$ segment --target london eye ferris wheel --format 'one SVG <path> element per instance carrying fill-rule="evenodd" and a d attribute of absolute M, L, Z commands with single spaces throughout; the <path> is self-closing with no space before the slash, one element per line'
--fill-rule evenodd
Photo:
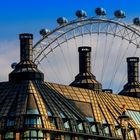
<path fill-rule="evenodd" d="M 140 56 L 140 18 L 134 18 L 133 23 L 131 24 L 126 23 L 124 19 L 126 14 L 122 10 L 118 10 L 114 12 L 114 18 L 111 19 L 106 17 L 106 10 L 102 8 L 96 8 L 95 11 L 96 16 L 92 17 L 88 17 L 85 11 L 79 9 L 76 13 L 77 19 L 70 21 L 63 17 L 58 18 L 57 22 L 59 26 L 52 30 L 44 29 L 40 30 L 40 33 L 43 37 L 34 45 L 33 49 L 34 61 L 40 68 L 45 73 L 46 81 L 69 85 L 73 81 L 75 76 L 78 74 L 79 68 L 78 51 L 78 47 L 85 46 L 89 46 L 92 48 L 91 57 L 92 66 L 91 68 L 93 73 L 98 81 L 102 84 L 103 88 L 108 89 L 113 89 L 117 93 L 120 91 L 127 80 L 127 75 L 126 58 L 129 57 Z"/>

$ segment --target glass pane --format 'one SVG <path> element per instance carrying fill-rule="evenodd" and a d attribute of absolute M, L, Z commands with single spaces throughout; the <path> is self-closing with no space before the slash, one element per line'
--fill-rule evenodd
<path fill-rule="evenodd" d="M 39 118 L 41 117 L 37 118 L 37 124 L 39 125 L 43 124 L 41 122 L 41 118 Z"/>
<path fill-rule="evenodd" d="M 5 135 L 5 139 L 9 139 L 14 138 L 14 133 L 12 132 L 7 132 Z"/>
<path fill-rule="evenodd" d="M 60 115 L 62 118 L 66 118 L 63 112 L 61 112 Z"/>
<path fill-rule="evenodd" d="M 23 136 L 25 137 L 29 137 L 29 131 L 25 131 Z"/>
<path fill-rule="evenodd" d="M 78 129 L 82 131 L 83 130 L 83 126 L 81 122 L 79 125 L 78 123 Z"/>
<path fill-rule="evenodd" d="M 133 138 L 134 136 L 134 131 L 132 129 L 129 133 L 130 137 Z"/>
<path fill-rule="evenodd" d="M 32 125 L 36 125 L 36 120 L 37 119 L 33 118 L 30 120 Z"/>
<path fill-rule="evenodd" d="M 28 124 L 26 125 L 30 124 L 30 120 L 29 119 L 25 119 L 25 124 Z"/>
<path fill-rule="evenodd" d="M 65 135 L 64 140 L 71 140 L 71 136 L 67 135 Z"/>
<path fill-rule="evenodd" d="M 69 123 L 67 120 L 64 124 L 65 129 L 66 128 L 70 128 Z"/>
<path fill-rule="evenodd" d="M 14 126 L 15 125 L 15 121 L 13 120 L 8 119 L 7 122 L 7 126 Z"/>
<path fill-rule="evenodd" d="M 55 118 L 49 118 L 49 121 L 54 125 L 56 125 L 55 120 Z"/>
<path fill-rule="evenodd" d="M 109 134 L 109 129 L 107 125 L 104 129 L 104 133 L 106 134 Z"/>
<path fill-rule="evenodd" d="M 28 109 L 27 112 L 27 114 L 39 114 L 38 110 L 36 109 Z"/>
<path fill-rule="evenodd" d="M 61 140 L 61 137 L 58 135 L 54 134 L 50 134 L 50 140 Z"/>
<path fill-rule="evenodd" d="M 140 129 L 140 112 L 138 111 L 127 110 L 128 115 L 133 119 Z"/>
<path fill-rule="evenodd" d="M 92 117 L 86 117 L 86 119 L 90 122 L 94 122 L 94 118 Z"/>
<path fill-rule="evenodd" d="M 103 124 L 107 124 L 106 120 L 104 118 L 102 121 Z"/>
<path fill-rule="evenodd" d="M 98 131 L 96 131 L 96 127 L 97 126 L 93 125 L 91 127 L 92 132 L 94 132 L 94 133 Z"/>
<path fill-rule="evenodd" d="M 52 114 L 49 110 L 48 112 L 48 116 L 52 116 Z"/>
<path fill-rule="evenodd" d="M 35 130 L 30 131 L 31 133 L 31 137 L 37 137 L 37 131 Z"/>
<path fill-rule="evenodd" d="M 84 138 L 83 137 L 79 137 L 79 140 L 84 140 Z"/>
<path fill-rule="evenodd" d="M 122 136 L 122 134 L 121 129 L 118 129 L 117 132 L 118 135 L 121 136 Z"/>
<path fill-rule="evenodd" d="M 38 137 L 43 137 L 43 132 L 42 131 L 38 131 Z"/>

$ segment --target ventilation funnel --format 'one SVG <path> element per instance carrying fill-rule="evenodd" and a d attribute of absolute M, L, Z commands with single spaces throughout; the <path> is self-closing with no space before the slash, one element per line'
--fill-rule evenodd
<path fill-rule="evenodd" d="M 81 47 L 78 48 L 79 56 L 79 73 L 75 78 L 75 79 L 70 85 L 70 86 L 79 87 L 87 89 L 93 89 L 91 90 L 101 91 L 102 85 L 97 81 L 95 76 L 91 73 L 91 47 L 85 46 Z"/>

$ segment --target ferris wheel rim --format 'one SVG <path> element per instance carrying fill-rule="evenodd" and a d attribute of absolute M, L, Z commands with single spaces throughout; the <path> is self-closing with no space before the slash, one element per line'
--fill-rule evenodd
<path fill-rule="evenodd" d="M 35 54 L 35 56 L 33 53 L 35 59 L 33 60 L 38 66 L 42 67 L 42 64 L 47 63 L 47 64 L 56 76 L 59 81 L 59 75 L 62 75 L 60 70 L 58 70 L 58 74 L 53 65 L 50 64 L 52 60 L 57 61 L 56 55 L 58 49 L 55 48 L 62 48 L 58 50 L 64 58 L 63 58 L 65 62 L 66 66 L 65 70 L 69 69 L 68 70 L 67 74 L 76 71 L 73 71 L 72 64 L 67 65 L 71 61 L 68 61 L 64 59 L 68 57 L 70 59 L 72 58 L 63 54 L 63 51 L 66 51 L 63 46 L 67 46 L 66 48 L 70 46 L 70 42 L 76 43 L 75 46 L 76 48 L 87 44 L 83 42 L 86 41 L 86 35 L 93 39 L 89 39 L 90 46 L 95 48 L 94 49 L 94 59 L 92 70 L 94 67 L 94 72 L 98 65 L 98 63 L 95 69 L 95 64 L 98 60 L 95 62 L 97 54 L 96 53 L 96 47 L 98 47 L 98 40 L 98 36 L 103 37 L 106 42 L 104 48 L 106 48 L 107 43 L 109 47 L 108 47 L 106 52 L 102 54 L 102 58 L 104 58 L 107 60 L 101 62 L 101 69 L 104 69 L 105 73 L 100 70 L 100 75 L 97 76 L 97 79 L 102 82 L 103 82 L 104 87 L 113 87 L 115 82 L 113 82 L 117 79 L 116 76 L 120 71 L 120 63 L 122 66 L 122 62 L 121 60 L 125 58 L 125 53 L 128 49 L 130 44 L 132 49 L 134 48 L 135 49 L 134 53 L 140 47 L 136 45 L 138 45 L 140 41 L 139 39 L 140 37 L 140 32 L 139 28 L 138 31 L 135 26 L 119 21 L 117 21 L 113 19 L 100 18 L 96 18 L 92 17 L 94 18 L 83 18 L 74 20 L 67 23 L 59 26 L 50 32 L 46 32 L 47 34 L 37 42 L 34 46 L 33 50 Z M 108 68 L 105 68 L 105 62 L 107 67 L 108 66 L 110 62 L 111 51 L 112 51 L 111 45 L 112 45 L 116 46 L 113 44 L 114 39 L 117 39 L 121 41 L 119 45 L 117 45 L 118 49 L 117 48 L 118 52 L 125 41 L 129 44 L 125 44 L 124 48 L 125 48 L 117 62 L 116 63 L 116 59 L 119 57 L 119 53 L 116 53 L 115 58 L 114 64 L 112 65 L 114 70 L 114 71 L 107 81 L 107 85 L 105 82 L 104 83 L 106 76 L 103 76 L 108 72 Z M 121 84 L 116 86 L 120 87 L 116 90 L 120 89 L 121 85 L 126 79 L 125 75 L 124 74 L 121 80 Z M 70 74 L 72 82 L 72 80 L 76 73 L 71 75 Z M 78 39 L 82 39 L 81 43 L 77 44 L 78 40 Z M 94 39 L 97 39 L 94 44 L 96 45 L 91 44 Z M 48 58 L 53 58 L 54 59 L 50 59 Z M 111 48 L 110 50 L 109 52 L 109 48 Z M 61 83 L 61 81 L 58 82 Z M 45 60 L 47 61 L 42 61 Z"/>
<path fill-rule="evenodd" d="M 50 51 L 44 55 L 44 56 L 41 60 L 36 62 L 38 64 L 44 59 L 45 59 L 47 55 L 48 55 L 59 46 L 64 43 L 72 39 L 73 37 L 70 38 L 66 40 L 65 40 L 59 44 L 58 44 L 52 49 L 50 49 Z M 82 35 L 76 35 L 75 37 L 78 37 Z M 115 36 L 121 38 L 121 36 L 117 35 Z M 105 32 L 101 32 L 99 33 L 106 34 Z M 88 33 L 84 33 L 83 35 L 90 34 Z M 109 35 L 113 35 L 114 34 L 108 33 Z M 128 41 L 130 40 L 126 39 L 124 39 Z M 137 44 L 133 43 L 131 43 L 135 45 Z M 97 31 L 96 34 L 94 31 L 93 35 L 95 33 L 96 35 Z M 49 46 L 49 45 L 48 44 L 48 46 Z"/>
<path fill-rule="evenodd" d="M 37 41 L 33 47 L 34 50 L 35 48 L 39 43 L 45 39 L 50 35 L 59 30 L 67 26 L 69 26 L 73 24 L 79 23 L 85 21 L 100 21 L 101 23 L 106 22 L 113 23 L 119 25 L 128 29 L 135 32 L 136 34 L 140 36 L 140 30 L 139 30 L 136 28 L 131 26 L 131 24 L 128 24 L 124 22 L 122 22 L 115 20 L 107 18 L 103 18 L 89 17 L 90 18 L 86 18 L 76 19 L 71 21 L 63 25 L 57 27 L 50 32 L 45 36 L 38 41 Z M 85 25 L 87 24 L 82 24 Z"/>
<path fill-rule="evenodd" d="M 50 37 L 49 36 L 53 35 L 53 33 L 60 31 L 65 28 L 75 24 L 77 26 L 73 26 L 65 32 L 60 34 L 61 35 L 56 36 L 54 40 L 48 44 L 46 46 L 35 58 L 34 61 L 35 63 L 37 60 L 40 56 L 51 44 L 64 35 L 70 32 L 71 31 L 76 29 L 80 27 L 83 27 L 90 24 L 92 25 L 94 24 L 105 23 L 109 25 L 109 24 L 113 24 L 117 26 L 120 26 L 125 29 L 129 30 L 134 33 L 138 36 L 140 36 L 140 30 L 137 30 L 139 29 L 133 27 L 129 24 L 111 19 L 103 18 L 99 18 L 91 17 L 89 18 L 84 18 L 73 20 L 61 26 L 56 27 L 55 29 L 50 32 L 36 43 L 33 47 L 33 51 L 35 51 L 36 47 L 42 42 L 46 39 Z M 131 40 L 130 40 L 132 44 L 133 44 L 139 48 L 138 44 L 133 43 Z M 129 41 L 129 40 L 124 37 L 125 40 Z M 107 34 L 111 34 L 112 33 L 106 32 Z M 118 37 L 122 38 L 121 37 L 121 36 L 118 35 Z M 44 57 L 43 60 L 46 56 L 46 53 Z M 103 33 L 99 31 L 98 33 Z M 117 36 L 117 34 L 116 32 L 115 36 Z M 37 62 L 40 63 L 40 62 L 41 61 Z M 81 23 L 83 24 L 78 24 Z M 65 42 L 67 41 L 62 41 Z M 89 33 L 90 35 L 90 32 Z M 112 34 L 113 36 L 113 33 Z M 41 59 L 42 61 L 42 58 Z"/>

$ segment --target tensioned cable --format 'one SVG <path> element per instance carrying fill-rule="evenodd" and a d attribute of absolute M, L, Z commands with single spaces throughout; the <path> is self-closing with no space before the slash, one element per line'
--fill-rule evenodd
<path fill-rule="evenodd" d="M 124 88 L 122 86 L 125 81 L 126 77 L 127 79 L 126 73 L 124 73 L 123 77 L 118 87 L 118 88 L 117 92 L 118 94 L 121 89 L 122 88 Z M 135 50 L 133 56 L 135 56 L 138 48 L 135 48 Z"/>
<path fill-rule="evenodd" d="M 100 24 L 99 22 L 97 26 L 98 26 L 97 36 L 96 41 L 97 39 L 95 50 L 95 55 L 93 65 L 94 71 L 96 69 L 95 65 L 96 67 L 96 62 L 97 52 L 98 48 L 97 50 L 99 43 L 99 34 L 100 28 Z"/>
<path fill-rule="evenodd" d="M 82 47 L 84 44 L 84 38 L 83 29 L 83 25 L 81 28 L 81 32 L 82 42 Z"/>
<path fill-rule="evenodd" d="M 74 41 L 75 43 L 75 49 L 78 53 L 77 48 L 78 50 L 78 44 L 76 38 L 76 34 L 74 29 L 72 32 Z M 77 54 L 77 56 L 78 56 L 78 55 Z"/>
<path fill-rule="evenodd" d="M 90 47 L 92 47 L 92 32 L 93 28 L 92 30 L 92 24 L 90 27 L 90 32 L 89 30 L 90 34 Z"/>
<path fill-rule="evenodd" d="M 71 81 L 73 79 L 71 73 L 69 69 L 69 66 L 67 62 L 67 58 L 66 58 L 61 45 L 59 43 L 57 39 L 58 46 L 60 47 L 60 48 L 62 55 L 64 59 L 63 59 L 65 64 L 66 64 L 67 69 L 69 74 L 71 78 Z"/>
<path fill-rule="evenodd" d="M 126 53 L 128 50 L 130 43 L 129 43 L 124 52 L 121 58 L 120 59 L 120 63 L 118 63 L 118 69 L 116 69 L 109 84 L 109 88 L 110 88 L 112 84 L 116 74 L 123 61 L 122 61 L 126 54 Z"/>
<path fill-rule="evenodd" d="M 45 70 L 43 66 L 42 67 L 42 63 L 39 62 L 38 64 L 40 68 L 40 70 L 41 68 L 44 73 L 45 71 Z M 50 79 L 46 74 L 46 77 L 47 81 L 50 81 Z M 47 59 L 47 58 L 46 57 L 46 59 Z"/>
<path fill-rule="evenodd" d="M 116 35 L 116 31 L 117 31 L 118 24 L 117 24 L 113 27 L 115 28 L 111 27 L 110 23 L 107 24 L 106 32 L 106 36 L 105 45 L 104 49 L 103 63 L 102 74 L 101 79 L 102 77 L 101 81 L 103 81 L 103 78 L 105 74 L 105 69 L 108 67 L 104 67 L 108 64 L 109 54 L 110 54 L 111 50 L 110 48 L 113 46 L 113 42 Z M 113 36 L 114 36 L 113 40 L 112 41 L 109 46 L 107 46 L 108 42 L 108 40 L 111 40 L 106 37 L 108 36 L 110 35 L 107 33 L 111 32 L 109 31 L 109 27 L 110 27 L 112 32 L 114 32 Z M 108 48 L 108 51 L 109 52 L 105 51 L 106 50 L 107 50 L 106 48 Z M 108 55 L 108 59 L 107 57 Z M 109 51 L 110 49 L 110 52 Z"/>
<path fill-rule="evenodd" d="M 106 51 L 105 51 L 107 46 L 107 42 L 108 38 L 107 40 L 107 35 L 106 33 L 105 42 L 105 46 L 103 46 L 103 61 L 101 71 L 102 69 L 101 74 L 101 84 L 103 80 L 104 69 L 105 65 L 105 55 Z"/>
<path fill-rule="evenodd" d="M 118 51 L 116 51 L 117 53 L 114 65 L 113 67 L 112 65 L 113 69 L 112 67 L 113 71 L 112 77 L 115 75 L 116 69 L 117 69 L 119 64 L 120 64 L 120 61 L 118 61 L 121 55 L 122 51 L 121 50 L 122 45 L 123 47 L 124 40 L 122 38 L 119 46 L 118 49 Z M 113 82 L 114 79 L 113 78 L 111 79 L 112 81 L 110 82 Z"/>
<path fill-rule="evenodd" d="M 114 45 L 114 41 L 115 35 L 111 40 L 111 41 L 108 46 L 108 49 L 106 54 L 105 61 L 106 67 L 104 67 L 104 76 L 106 72 L 109 64 L 108 61 L 109 63 L 110 53 L 112 49 L 113 43 Z"/>
<path fill-rule="evenodd" d="M 47 56 L 45 56 L 48 63 L 52 71 L 55 75 L 56 78 L 55 79 L 56 82 L 57 80 L 61 83 L 60 79 L 59 79 L 57 74 L 52 65 L 51 66 L 51 62 L 50 62 L 48 58 L 47 60 Z M 47 76 L 47 73 L 46 74 Z M 61 73 L 60 74 L 61 76 Z"/>
<path fill-rule="evenodd" d="M 60 78 L 58 78 L 58 75 L 60 76 L 61 77 L 64 77 L 60 69 L 60 68 L 57 67 L 57 70 L 58 74 L 56 72 L 55 70 L 55 72 L 57 75 L 58 82 L 59 81 L 61 83 L 63 83 L 62 78 L 60 81 Z M 53 49 L 51 51 L 55 62 L 58 63 L 56 54 L 55 53 Z"/>
<path fill-rule="evenodd" d="M 46 58 L 48 58 L 46 54 L 43 52 L 44 57 L 45 57 L 48 62 L 48 63 L 50 66 L 52 70 L 55 75 L 56 79 L 55 81 L 57 81 L 58 80 L 61 84 L 60 78 L 58 78 L 58 76 L 55 70 L 54 71 L 54 67 L 52 67 L 51 62 Z M 53 49 L 50 49 L 52 53 L 54 56 L 55 57 L 53 57 L 56 63 L 57 63 L 55 55 Z M 60 74 L 62 78 L 62 75 L 60 71 L 58 70 L 59 72 L 59 76 Z M 50 76 L 47 76 L 47 73 L 46 76 L 48 77 Z M 41 44 L 40 47 L 42 47 Z M 40 62 L 39 61 L 39 63 L 40 63 Z"/>
<path fill-rule="evenodd" d="M 69 47 L 70 49 L 70 46 L 67 38 L 67 34 L 65 34 L 65 38 L 67 46 L 67 50 L 68 56 L 67 55 L 68 59 L 69 63 L 68 61 L 70 67 L 70 71 L 73 79 L 74 75 L 74 74 L 72 66 L 70 59 L 71 60 L 70 56 L 71 58 Z"/>

